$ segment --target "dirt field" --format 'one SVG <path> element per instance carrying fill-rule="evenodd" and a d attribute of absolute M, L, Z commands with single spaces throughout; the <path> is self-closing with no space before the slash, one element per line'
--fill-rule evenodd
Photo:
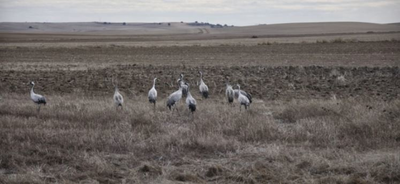
<path fill-rule="evenodd" d="M 91 34 L 86 24 L 79 34 L 41 33 L 34 34 L 9 32 L 0 34 L 0 183 L 283 183 L 396 183 L 400 182 L 400 52 L 399 34 L 395 25 L 387 27 L 371 24 L 355 24 L 351 27 L 341 24 L 335 30 L 324 24 L 323 29 L 306 34 L 315 24 L 260 26 L 256 29 L 247 27 L 227 30 L 223 33 L 216 31 L 199 30 L 191 32 L 193 28 L 179 27 L 175 24 L 159 36 L 159 29 L 148 35 L 110 34 L 127 30 L 107 30 L 101 33 Z M 185 80 L 191 84 L 193 96 L 198 100 L 198 109 L 192 117 L 183 102 L 178 105 L 179 111 L 169 112 L 165 105 L 166 97 L 178 88 L 176 81 L 180 73 L 185 73 Z M 232 106 L 227 103 L 224 97 L 226 81 L 232 84 L 239 83 L 244 90 L 251 93 L 254 99 L 249 111 L 240 111 L 237 102 Z M 117 76 L 120 90 L 125 98 L 124 111 L 116 112 L 112 100 L 113 88 L 110 80 L 112 76 Z M 35 105 L 29 98 L 29 81 L 36 81 L 35 91 L 45 96 L 48 102 L 37 115 Z M 160 79 L 156 86 L 159 98 L 155 113 L 146 98 L 154 77 Z M 210 99 L 202 100 L 196 86 L 200 69 L 204 74 L 204 80 L 210 89 Z M 273 32 L 288 28 L 298 28 L 297 34 L 277 35 Z M 258 32 L 259 38 L 248 38 Z M 187 32 L 174 32 L 176 28 Z"/>
<path fill-rule="evenodd" d="M 302 99 L 329 98 L 334 95 L 341 98 L 362 96 L 375 97 L 387 100 L 398 98 L 400 89 L 399 73 L 400 42 L 396 41 L 385 42 L 328 43 L 292 44 L 281 44 L 246 46 L 233 46 L 229 45 L 215 46 L 165 47 L 84 47 L 70 48 L 10 47 L 0 49 L 1 67 L 1 92 L 25 93 L 26 89 L 25 83 L 31 80 L 37 81 L 38 85 L 37 89 L 47 94 L 61 94 L 80 92 L 92 94 L 106 94 L 110 92 L 110 79 L 112 75 L 117 75 L 123 92 L 138 95 L 145 95 L 154 77 L 158 77 L 160 81 L 158 87 L 160 95 L 165 97 L 176 88 L 175 82 L 180 73 L 184 73 L 188 82 L 194 85 L 199 81 L 198 71 L 202 70 L 205 75 L 205 80 L 211 88 L 211 98 L 221 98 L 224 94 L 224 87 L 226 82 L 239 83 L 258 99 Z"/>

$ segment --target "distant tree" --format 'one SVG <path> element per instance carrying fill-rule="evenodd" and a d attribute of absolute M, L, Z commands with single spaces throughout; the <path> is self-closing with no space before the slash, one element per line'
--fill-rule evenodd
<path fill-rule="evenodd" d="M 195 24 L 198 24 L 198 21 L 195 21 Z"/>
<path fill-rule="evenodd" d="M 229 25 L 225 24 L 224 23 L 224 27 L 227 27 Z"/>
<path fill-rule="evenodd" d="M 123 22 L 123 25 L 126 25 L 126 22 Z"/>
<path fill-rule="evenodd" d="M 172 24 L 168 23 L 168 27 L 169 26 Z"/>
<path fill-rule="evenodd" d="M 103 24 L 107 24 L 107 22 L 103 22 Z"/>
<path fill-rule="evenodd" d="M 183 21 L 180 22 L 183 23 Z"/>
<path fill-rule="evenodd" d="M 159 23 L 159 25 L 162 25 L 162 23 Z"/>
<path fill-rule="evenodd" d="M 29 26 L 29 29 L 33 29 L 33 27 L 31 26 Z"/>

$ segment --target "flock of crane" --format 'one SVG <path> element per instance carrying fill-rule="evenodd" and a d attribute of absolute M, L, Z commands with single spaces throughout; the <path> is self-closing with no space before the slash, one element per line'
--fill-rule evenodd
<path fill-rule="evenodd" d="M 195 98 L 191 95 L 190 90 L 190 85 L 184 81 L 184 75 L 180 73 L 180 77 L 177 81 L 179 86 L 178 90 L 174 92 L 168 96 L 166 106 L 171 110 L 175 109 L 177 103 L 183 98 L 181 97 L 186 97 L 186 104 L 189 109 L 193 114 L 196 109 L 197 103 Z M 226 84 L 226 92 L 225 94 L 229 103 L 232 104 L 235 98 L 236 98 L 239 104 L 240 111 L 243 105 L 247 109 L 252 102 L 252 96 L 248 93 L 240 89 L 240 85 L 237 84 L 238 89 L 233 89 L 232 85 Z M 46 105 L 46 101 L 45 97 L 34 92 L 34 87 L 35 83 L 33 81 L 29 83 L 32 87 L 30 93 L 31 98 L 38 106 L 38 111 L 39 113 L 41 104 Z M 119 91 L 118 86 L 114 81 L 113 77 L 112 82 L 114 88 L 114 92 L 113 99 L 117 109 L 121 108 L 122 110 L 124 101 L 123 97 Z M 152 87 L 148 93 L 148 98 L 149 102 L 154 104 L 154 110 L 156 107 L 157 97 L 156 82 L 157 78 L 154 78 Z M 208 87 L 203 80 L 203 76 L 202 72 L 199 72 L 200 76 L 199 91 L 202 96 L 205 100 L 209 95 L 209 91 Z"/>

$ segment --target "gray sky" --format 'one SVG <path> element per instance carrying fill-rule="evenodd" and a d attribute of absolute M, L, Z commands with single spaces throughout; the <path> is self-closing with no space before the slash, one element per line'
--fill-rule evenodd
<path fill-rule="evenodd" d="M 305 22 L 346 21 L 352 21 L 382 23 L 400 22 L 400 0 L 305 0 L 301 1 L 289 0 L 243 0 L 239 1 L 227 0 L 0 0 L 0 22 L 77 22 L 98 21 L 121 22 L 176 22 L 181 21 L 190 22 L 195 21 L 226 24 L 241 25 L 269 24 L 276 23 Z"/>

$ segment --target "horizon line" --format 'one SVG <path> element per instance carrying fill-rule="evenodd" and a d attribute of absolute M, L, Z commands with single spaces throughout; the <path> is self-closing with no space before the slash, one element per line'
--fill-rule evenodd
<path fill-rule="evenodd" d="M 162 23 L 195 23 L 196 21 L 187 22 L 183 21 L 163 21 L 143 22 L 138 22 L 118 21 L 64 21 L 55 21 L 57 22 L 51 21 L 1 21 L 0 23 L 57 23 L 86 23 L 105 23 L 103 22 L 112 23 Z M 231 24 L 232 25 L 236 27 L 259 26 L 257 25 L 270 25 L 289 24 L 293 24 L 312 23 L 360 23 L 379 24 L 383 25 L 388 24 L 395 24 L 400 23 L 400 21 L 398 22 L 392 22 L 382 23 L 372 22 L 352 21 L 311 21 L 309 22 L 306 21 L 302 22 L 292 22 L 272 23 L 264 23 L 245 25 L 240 25 L 242 26 Z M 196 22 L 201 23 L 219 24 L 224 25 L 223 23 L 214 23 L 198 21 Z"/>

